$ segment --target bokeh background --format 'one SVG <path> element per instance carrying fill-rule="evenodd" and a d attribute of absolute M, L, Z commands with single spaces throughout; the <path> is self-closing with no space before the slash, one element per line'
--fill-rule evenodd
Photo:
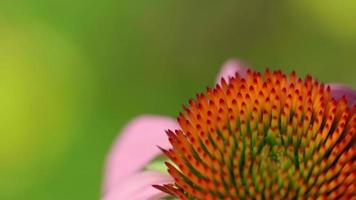
<path fill-rule="evenodd" d="M 356 0 L 337 1 L 329 0 L 268 1 L 262 0 L 241 1 L 171 0 L 134 1 L 128 0 L 64 0 L 58 1 L 22 0 L 1 0 L 0 8 L 0 199 L 27 200 L 99 199 L 105 157 L 119 130 L 133 117 L 143 113 L 151 113 L 176 116 L 183 103 L 207 86 L 212 85 L 221 64 L 228 58 L 237 57 L 249 62 L 255 68 L 261 70 L 267 67 L 288 71 L 296 70 L 301 76 L 309 73 L 325 82 L 342 82 L 355 88 L 356 60 Z"/>

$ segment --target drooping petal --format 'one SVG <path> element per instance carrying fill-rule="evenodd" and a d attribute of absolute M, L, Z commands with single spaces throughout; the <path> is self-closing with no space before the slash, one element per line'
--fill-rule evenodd
<path fill-rule="evenodd" d="M 356 104 L 356 91 L 351 88 L 341 84 L 329 84 L 333 97 L 337 99 L 340 98 L 345 95 L 347 99 L 349 104 L 352 105 L 352 104 Z"/>
<path fill-rule="evenodd" d="M 103 196 L 102 200 L 115 200 L 128 199 L 132 200 L 155 199 L 159 199 L 167 195 L 151 186 L 157 184 L 164 184 L 172 182 L 172 178 L 167 174 L 157 172 L 149 171 L 142 171 L 144 172 L 139 172 L 125 179 L 119 184 L 115 185 Z"/>
<path fill-rule="evenodd" d="M 223 78 L 227 81 L 229 80 L 229 77 L 231 77 L 235 76 L 236 71 L 242 77 L 246 77 L 246 74 L 248 67 L 246 67 L 246 64 L 239 60 L 235 59 L 230 59 L 223 64 L 219 73 L 216 80 L 216 83 L 218 83 L 222 80 L 220 79 Z"/>
<path fill-rule="evenodd" d="M 175 120 L 167 117 L 144 115 L 146 116 L 141 116 L 131 121 L 122 131 L 112 148 L 108 157 L 106 165 L 104 185 L 104 192 L 109 191 L 111 187 L 122 183 L 124 179 L 137 172 L 141 169 L 151 160 L 156 156 L 162 152 L 156 146 L 166 147 L 170 146 L 165 134 L 164 130 L 171 129 L 177 129 L 178 125 Z"/>

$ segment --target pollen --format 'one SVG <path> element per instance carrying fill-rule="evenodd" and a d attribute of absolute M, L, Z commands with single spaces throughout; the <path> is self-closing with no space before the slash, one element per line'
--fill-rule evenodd
<path fill-rule="evenodd" d="M 171 149 L 161 149 L 170 161 L 166 162 L 168 172 L 173 178 L 174 182 L 161 185 L 154 185 L 154 187 L 174 197 L 181 199 L 315 199 L 349 199 L 356 198 L 356 105 L 349 105 L 346 98 L 334 99 L 331 94 L 330 87 L 320 83 L 309 75 L 304 78 L 298 78 L 295 72 L 286 75 L 280 71 L 271 71 L 267 69 L 264 73 L 248 70 L 246 78 L 241 77 L 237 74 L 227 80 L 223 80 L 213 88 L 207 88 L 206 92 L 198 94 L 196 98 L 189 101 L 189 105 L 183 107 L 184 112 L 180 113 L 177 119 L 181 129 L 165 131 L 172 146 Z"/>

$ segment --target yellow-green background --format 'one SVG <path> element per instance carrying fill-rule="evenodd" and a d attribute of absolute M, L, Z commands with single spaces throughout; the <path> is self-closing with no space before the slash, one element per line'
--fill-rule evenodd
<path fill-rule="evenodd" d="M 238 57 L 247 61 L 257 69 L 268 67 L 275 69 L 281 68 L 288 72 L 294 69 L 302 75 L 309 73 L 325 82 L 342 82 L 356 87 L 356 4 L 354 0 L 337 1 L 327 0 L 272 1 L 258 0 L 247 1 L 167 0 L 134 1 L 130 0 L 105 0 L 101 1 L 87 0 L 1 0 L 0 5 L 0 199 L 19 200 L 99 199 L 103 165 L 108 150 L 121 127 L 131 118 L 142 113 L 154 113 L 175 116 L 187 99 L 213 83 L 220 64 L 227 58 Z"/>

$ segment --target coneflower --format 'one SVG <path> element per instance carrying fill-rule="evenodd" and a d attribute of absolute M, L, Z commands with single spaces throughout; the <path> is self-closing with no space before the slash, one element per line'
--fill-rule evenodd
<path fill-rule="evenodd" d="M 209 88 L 203 93 L 198 94 L 195 100 L 190 100 L 188 106 L 183 106 L 184 112 L 179 114 L 177 122 L 171 118 L 151 115 L 139 116 L 127 124 L 113 146 L 108 158 L 105 173 L 103 200 L 115 200 L 128 199 L 133 200 L 166 198 L 171 199 L 333 199 L 356 199 L 356 151 L 355 147 L 356 123 L 356 91 L 339 84 L 322 84 L 310 76 L 300 79 L 294 71 L 288 76 L 280 71 L 266 71 L 262 73 L 245 69 L 239 61 L 233 60 L 227 62 L 219 74 L 218 83 L 214 88 Z M 165 172 L 157 171 L 150 167 L 153 163 L 163 165 Z M 166 155 L 166 167 L 161 158 L 162 152 Z"/>
<path fill-rule="evenodd" d="M 330 87 L 318 82 L 310 76 L 300 79 L 294 71 L 288 76 L 280 71 L 272 71 L 266 70 L 264 74 L 254 71 L 248 70 L 245 79 L 238 74 L 227 80 L 223 79 L 214 89 L 208 88 L 205 93 L 198 94 L 196 100 L 189 100 L 189 106 L 184 106 L 184 113 L 179 114 L 178 121 L 180 128 L 176 130 L 168 130 L 167 133 L 172 149 L 161 149 L 171 161 L 166 163 L 170 175 L 174 178 L 174 182 L 161 185 L 153 185 L 158 189 L 180 199 L 318 199 L 347 199 L 356 198 L 356 150 L 355 143 L 356 121 L 356 105 L 348 105 L 346 97 L 336 99 L 332 97 Z"/>

